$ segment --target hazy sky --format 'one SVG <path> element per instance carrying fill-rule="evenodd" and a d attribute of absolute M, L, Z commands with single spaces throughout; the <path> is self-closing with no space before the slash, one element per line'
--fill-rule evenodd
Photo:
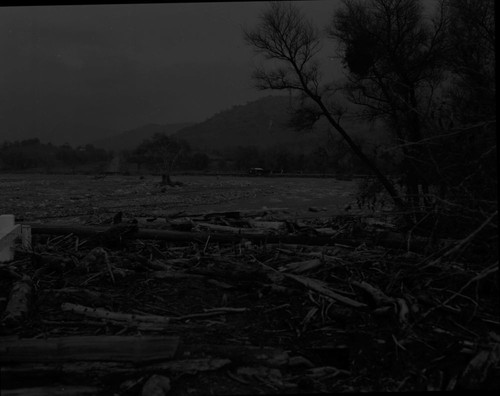
<path fill-rule="evenodd" d="M 69 142 L 84 142 L 95 135 L 126 130 L 150 123 L 199 122 L 224 109 L 256 99 L 271 92 L 260 92 L 254 89 L 250 77 L 253 66 L 261 62 L 242 40 L 242 27 L 252 27 L 257 23 L 259 14 L 268 6 L 267 2 L 222 2 L 214 3 L 119 4 L 97 5 L 0 7 L 0 141 L 38 137 L 43 141 L 51 140 L 55 143 Z M 339 1 L 333 0 L 295 2 L 321 29 L 327 24 Z"/>

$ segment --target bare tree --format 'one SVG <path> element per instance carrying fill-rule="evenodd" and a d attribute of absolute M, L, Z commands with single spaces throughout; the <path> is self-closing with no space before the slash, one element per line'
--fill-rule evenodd
<path fill-rule="evenodd" d="M 162 134 L 155 134 L 152 139 L 143 141 L 133 152 L 132 156 L 136 161 L 154 166 L 161 173 L 161 185 L 176 185 L 180 183 L 171 181 L 171 173 L 175 166 L 180 156 L 187 151 L 189 151 L 189 147 L 186 142 L 172 138 Z"/>
<path fill-rule="evenodd" d="M 340 55 L 349 73 L 345 91 L 352 102 L 362 106 L 364 116 L 373 119 L 383 119 L 394 133 L 403 154 L 402 170 L 409 197 L 415 208 L 419 207 L 419 185 L 422 186 L 424 199 L 429 192 L 428 188 L 433 176 L 428 166 L 432 163 L 425 145 L 420 144 L 426 132 L 433 132 L 427 123 L 429 113 L 432 108 L 436 91 L 443 78 L 448 50 L 446 38 L 447 21 L 444 11 L 445 7 L 442 1 L 436 3 L 438 9 L 435 18 L 431 21 L 424 20 L 422 4 L 417 0 L 345 0 L 342 7 L 335 14 L 329 29 L 329 36 L 340 44 Z"/>
<path fill-rule="evenodd" d="M 496 117 L 496 102 L 495 37 L 495 8 L 493 0 L 448 0 L 447 9 L 451 23 L 448 27 L 448 36 L 451 55 L 447 59 L 447 63 L 453 75 L 453 85 L 448 92 L 458 122 L 466 124 L 486 121 Z"/>
<path fill-rule="evenodd" d="M 255 70 L 253 76 L 259 89 L 288 90 L 298 91 L 304 96 L 310 99 L 315 106 L 308 109 L 307 114 L 310 123 L 314 123 L 319 117 L 324 116 L 335 130 L 340 134 L 352 150 L 367 166 L 375 175 L 390 195 L 395 203 L 400 208 L 405 208 L 406 206 L 391 182 L 364 153 L 334 117 L 322 95 L 327 94 L 330 88 L 326 85 L 321 85 L 319 66 L 315 59 L 321 48 L 319 35 L 315 27 L 308 21 L 300 10 L 290 3 L 275 2 L 262 14 L 260 24 L 253 30 L 244 31 L 244 37 L 247 43 L 269 60 L 274 61 L 275 67 L 270 70 L 259 68 Z"/>

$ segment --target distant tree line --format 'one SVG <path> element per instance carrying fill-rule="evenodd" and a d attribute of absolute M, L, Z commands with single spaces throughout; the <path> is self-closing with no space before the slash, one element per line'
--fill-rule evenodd
<path fill-rule="evenodd" d="M 123 154 L 125 162 L 142 172 L 147 171 L 162 174 L 164 182 L 168 184 L 171 173 L 177 171 L 230 171 L 247 173 L 250 168 L 259 167 L 277 173 L 327 173 L 346 174 L 361 173 L 365 171 L 363 163 L 351 152 L 346 144 L 340 140 L 317 146 L 307 152 L 298 150 L 285 146 L 273 146 L 266 148 L 255 146 L 243 146 L 207 153 L 193 150 L 187 142 L 181 139 L 156 133 L 152 138 L 145 140 L 134 149 Z M 384 171 L 391 173 L 395 171 L 390 158 L 383 154 L 380 150 L 372 149 L 370 156 Z"/>
<path fill-rule="evenodd" d="M 80 166 L 96 165 L 106 163 L 112 158 L 112 153 L 105 150 L 97 148 L 92 145 L 79 146 L 74 148 L 67 144 L 57 146 L 50 143 L 41 143 L 38 138 L 17 141 L 6 141 L 0 145 L 0 169 L 16 171 L 35 169 L 41 169 L 47 172 L 64 169 L 74 171 Z"/>
<path fill-rule="evenodd" d="M 246 171 L 250 168 L 255 167 L 260 167 L 276 173 L 332 173 L 345 175 L 366 172 L 364 165 L 349 149 L 343 142 L 336 142 L 333 144 L 317 146 L 307 152 L 299 152 L 283 146 L 274 146 L 267 148 L 261 148 L 254 146 L 236 147 L 238 148 L 224 152 L 223 157 L 230 159 L 233 169 L 239 171 Z M 386 171 L 391 173 L 395 170 L 383 155 L 379 155 L 376 149 L 372 149 L 372 154 L 373 160 L 378 163 L 380 167 Z"/>
<path fill-rule="evenodd" d="M 146 139 L 134 149 L 130 151 L 124 152 L 124 158 L 126 163 L 135 164 L 138 170 L 146 170 L 161 173 L 163 184 L 171 184 L 170 175 L 175 170 L 194 170 L 199 171 L 207 169 L 209 164 L 209 158 L 207 154 L 193 151 L 188 143 L 184 140 L 158 133 L 149 139 Z"/>
<path fill-rule="evenodd" d="M 144 140 L 135 149 L 118 154 L 88 145 L 74 148 L 67 143 L 59 146 L 48 143 L 41 143 L 38 138 L 10 142 L 6 141 L 0 145 L 0 169 L 13 171 L 40 170 L 47 172 L 64 171 L 74 172 L 83 170 L 97 173 L 107 171 L 112 160 L 117 154 L 121 157 L 120 171 L 126 171 L 134 168 L 140 172 L 163 173 L 166 182 L 173 171 L 230 171 L 247 173 L 251 167 L 260 167 L 276 173 L 330 173 L 345 174 L 360 173 L 364 171 L 363 165 L 341 140 L 330 144 L 316 147 L 307 152 L 301 152 L 285 146 L 275 146 L 264 148 L 253 146 L 242 146 L 212 153 L 201 152 L 191 148 L 186 141 L 157 133 L 152 138 Z M 374 152 L 374 160 L 378 161 L 383 169 L 391 171 Z"/>

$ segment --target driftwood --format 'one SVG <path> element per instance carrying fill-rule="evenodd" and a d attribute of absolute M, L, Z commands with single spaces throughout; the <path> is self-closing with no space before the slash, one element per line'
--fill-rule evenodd
<path fill-rule="evenodd" d="M 347 297 L 341 295 L 330 290 L 322 282 L 307 277 L 290 274 L 283 274 L 288 278 L 293 280 L 303 285 L 308 288 L 321 294 L 332 299 L 354 308 L 367 308 L 367 305 L 359 302 Z"/>
<path fill-rule="evenodd" d="M 148 362 L 172 359 L 177 349 L 179 342 L 179 337 L 153 336 L 144 337 L 122 336 L 72 336 L 68 337 L 39 339 L 13 339 L 12 337 L 0 338 L 0 362 L 4 365 L 8 363 L 49 362 L 94 361 L 129 362 L 144 363 Z"/>
<path fill-rule="evenodd" d="M 325 236 L 289 235 L 254 234 L 246 232 L 239 234 L 229 234 L 198 232 L 187 232 L 167 230 L 141 229 L 136 232 L 123 235 L 123 238 L 128 238 L 162 240 L 174 242 L 196 242 L 205 243 L 210 237 L 210 242 L 222 242 L 232 243 L 239 242 L 244 239 L 256 242 L 297 244 L 323 246 L 332 246 L 338 243 L 352 246 L 357 244 L 351 240 L 332 238 Z M 32 234 L 68 234 L 72 233 L 78 236 L 85 236 L 90 237 L 101 233 L 106 230 L 106 227 L 98 226 L 74 226 L 47 224 L 43 225 L 32 223 Z"/>
<path fill-rule="evenodd" d="M 362 282 L 352 281 L 351 284 L 357 287 L 362 290 L 365 296 L 369 298 L 372 306 L 377 309 L 379 313 L 389 312 L 391 311 L 384 308 L 389 307 L 394 307 L 394 311 L 398 313 L 398 318 L 401 323 L 406 323 L 408 319 L 409 309 L 407 304 L 405 300 L 401 298 L 395 298 L 389 297 L 379 289 L 375 287 L 364 281 Z"/>
<path fill-rule="evenodd" d="M 482 384 L 490 374 L 492 370 L 500 361 L 500 344 L 496 343 L 489 348 L 478 352 L 471 360 L 464 370 L 457 386 L 456 390 L 461 389 L 463 390 L 468 389 L 481 389 Z"/>
<path fill-rule="evenodd" d="M 181 352 L 185 356 L 191 356 L 200 354 L 204 356 L 215 356 L 219 358 L 229 359 L 235 365 L 262 365 L 268 367 L 281 367 L 287 365 L 289 361 L 289 357 L 288 353 L 279 348 L 265 347 L 259 347 L 247 345 L 224 345 L 202 344 L 200 345 L 184 345 Z"/>
<path fill-rule="evenodd" d="M 323 234 L 317 235 L 277 235 L 274 230 L 271 234 L 265 230 L 249 228 L 241 228 L 198 222 L 197 226 L 204 227 L 214 232 L 190 232 L 170 230 L 144 229 L 131 230 L 119 235 L 120 239 L 145 239 L 162 240 L 174 242 L 192 242 L 207 243 L 205 241 L 227 243 L 237 243 L 244 239 L 256 242 L 324 246 L 335 246 L 356 247 L 367 241 L 353 238 L 336 237 L 334 232 L 330 235 Z M 101 226 L 87 226 L 44 224 L 31 223 L 32 234 L 72 234 L 85 237 L 100 237 L 111 233 L 109 228 Z M 428 238 L 413 236 L 409 239 L 403 234 L 389 231 L 380 234 L 376 239 L 375 243 L 384 247 L 418 252 L 423 252 L 428 246 L 430 242 Z"/>
<path fill-rule="evenodd" d="M 88 304 L 96 304 L 104 302 L 104 297 L 103 293 L 102 293 L 84 288 L 70 287 L 58 289 L 51 289 L 47 290 L 47 293 L 53 294 L 56 298 L 63 299 L 71 298 L 78 301 L 85 302 Z"/>
<path fill-rule="evenodd" d="M 63 303 L 61 307 L 63 311 L 67 311 L 94 318 L 101 319 L 118 324 L 127 325 L 136 325 L 142 322 L 152 324 L 159 326 L 167 326 L 170 322 L 171 318 L 157 315 L 141 315 L 112 312 L 101 308 L 92 308 L 80 305 L 69 303 Z"/>
<path fill-rule="evenodd" d="M 99 378 L 108 376 L 150 374 L 164 372 L 179 374 L 195 374 L 193 373 L 217 370 L 231 363 L 231 360 L 224 358 L 210 358 L 205 358 L 163 361 L 158 363 L 143 365 L 139 365 L 128 362 L 66 362 L 62 364 L 32 363 L 15 364 L 10 366 L 6 365 L 1 367 L 1 377 L 7 379 L 14 383 L 28 378 L 36 380 L 48 377 L 63 377 L 68 375 L 80 377 L 86 377 Z"/>
<path fill-rule="evenodd" d="M 2 389 L 1 394 L 4 396 L 81 396 L 90 395 L 90 396 L 98 394 L 102 392 L 101 388 L 90 386 L 69 386 L 65 385 L 63 386 L 54 386 L 25 388 L 11 389 Z"/>
<path fill-rule="evenodd" d="M 357 287 L 364 292 L 365 296 L 369 297 L 372 306 L 377 307 L 377 308 L 382 306 L 394 304 L 395 300 L 393 298 L 389 297 L 379 289 L 374 287 L 368 283 L 364 281 L 360 282 L 352 281 L 351 284 Z"/>
<path fill-rule="evenodd" d="M 166 270 L 164 271 L 156 271 L 151 274 L 154 278 L 159 279 L 174 279 L 172 280 L 179 279 L 202 279 L 206 278 L 203 275 L 186 273 L 177 271 Z"/>
<path fill-rule="evenodd" d="M 5 315 L 3 319 L 3 323 L 8 326 L 15 325 L 19 323 L 25 318 L 29 311 L 30 300 L 33 292 L 32 281 L 30 277 L 24 275 L 21 280 L 15 282 L 12 288 L 7 306 L 5 310 Z"/>
<path fill-rule="evenodd" d="M 259 236 L 261 237 L 266 236 L 266 230 L 262 230 L 245 228 L 239 228 L 230 226 L 220 225 L 202 222 L 197 222 L 196 225 L 197 228 L 205 228 L 211 231 L 239 235 L 245 234 L 246 235 Z"/>
<path fill-rule="evenodd" d="M 298 274 L 314 269 L 322 265 L 323 264 L 321 260 L 319 259 L 314 259 L 310 260 L 298 262 L 288 263 L 285 267 L 287 271 Z"/>
<path fill-rule="evenodd" d="M 214 211 L 195 214 L 187 214 L 183 212 L 182 216 L 193 217 L 202 217 L 208 219 L 214 217 L 222 217 L 238 219 L 242 217 L 261 217 L 273 213 L 278 213 L 282 212 L 287 213 L 289 210 L 289 208 L 263 208 L 259 210 L 248 210 L 226 211 L 220 212 Z"/>
<path fill-rule="evenodd" d="M 278 231 L 286 229 L 286 227 L 285 222 L 281 221 L 262 221 L 250 219 L 249 220 L 248 222 L 251 227 L 255 228 L 259 228 L 271 230 Z"/>

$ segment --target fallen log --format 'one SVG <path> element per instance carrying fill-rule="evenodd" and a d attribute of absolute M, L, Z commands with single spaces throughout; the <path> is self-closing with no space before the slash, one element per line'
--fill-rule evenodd
<path fill-rule="evenodd" d="M 310 270 L 315 269 L 323 264 L 321 260 L 317 258 L 313 259 L 299 262 L 295 262 L 284 265 L 284 269 L 293 273 L 298 274 L 309 271 Z"/>
<path fill-rule="evenodd" d="M 174 213 L 168 216 L 170 218 L 184 217 L 195 218 L 200 218 L 209 219 L 215 217 L 224 217 L 234 219 L 239 219 L 243 217 L 261 217 L 273 213 L 278 213 L 282 212 L 286 213 L 290 210 L 287 208 L 261 208 L 263 209 L 251 210 L 246 210 L 224 211 L 216 211 L 197 213 L 188 213 L 184 211 L 180 212 Z"/>
<path fill-rule="evenodd" d="M 45 362 L 98 361 L 125 362 L 131 362 L 142 363 L 172 359 L 177 349 L 179 342 L 179 337 L 153 336 L 142 337 L 126 336 L 72 336 L 67 337 L 40 339 L 14 339 L 10 337 L 0 337 L 0 361 L 3 365 L 12 363 Z"/>
<path fill-rule="evenodd" d="M 368 307 L 367 304 L 362 303 L 334 292 L 328 289 L 323 282 L 310 278 L 303 276 L 296 275 L 285 273 L 283 273 L 284 276 L 297 282 L 301 284 L 307 288 L 332 299 L 354 308 L 359 308 L 364 309 Z"/>
<path fill-rule="evenodd" d="M 109 311 L 102 308 L 93 308 L 81 305 L 69 303 L 63 303 L 61 307 L 63 311 L 67 311 L 94 318 L 106 320 L 115 323 L 125 325 L 134 325 L 142 322 L 145 323 L 154 324 L 160 326 L 167 326 L 170 322 L 171 318 L 158 315 L 141 315 L 121 313 Z"/>
<path fill-rule="evenodd" d="M 180 355 L 187 356 L 213 356 L 219 358 L 229 359 L 235 365 L 260 365 L 268 367 L 281 367 L 288 364 L 289 360 L 289 356 L 287 352 L 279 348 L 267 347 L 261 347 L 246 345 L 226 345 L 198 344 L 196 345 L 184 345 L 179 352 Z"/>
<path fill-rule="evenodd" d="M 267 235 L 265 230 L 252 229 L 246 228 L 240 228 L 222 225 L 213 224 L 209 223 L 201 222 L 195 222 L 196 228 L 202 228 L 207 229 L 211 231 L 239 235 L 246 234 L 244 235 L 261 236 L 265 236 Z"/>
<path fill-rule="evenodd" d="M 33 292 L 32 281 L 30 277 L 25 275 L 13 285 L 2 322 L 8 326 L 18 325 L 27 315 L 29 311 L 31 298 Z"/>
<path fill-rule="evenodd" d="M 347 247 L 356 247 L 363 243 L 370 242 L 366 238 L 362 240 L 357 240 L 353 238 L 340 238 L 329 235 L 279 235 L 258 230 L 216 225 L 207 223 L 197 223 L 218 232 L 191 232 L 170 230 L 148 229 L 140 229 L 120 236 L 124 239 L 144 239 L 161 240 L 175 242 L 194 242 L 205 243 L 210 236 L 210 242 L 231 243 L 237 243 L 243 239 L 255 242 L 292 244 L 314 246 L 334 246 L 339 245 Z M 418 252 L 422 252 L 428 247 L 430 242 L 428 238 L 413 236 L 409 239 L 404 234 L 389 231 L 380 234 L 373 243 L 389 248 Z M 94 237 L 102 234 L 109 228 L 102 226 L 88 226 L 30 223 L 32 234 L 73 234 L 80 237 Z"/>
<path fill-rule="evenodd" d="M 360 282 L 356 281 L 352 281 L 351 284 L 356 287 L 360 289 L 369 300 L 371 306 L 376 310 L 373 312 L 390 312 L 390 310 L 383 309 L 386 307 L 394 307 L 394 310 L 397 311 L 399 320 L 402 323 L 406 323 L 408 319 L 409 309 L 407 304 L 405 300 L 401 298 L 393 298 L 388 296 L 379 289 L 375 287 L 364 281 Z"/>
<path fill-rule="evenodd" d="M 169 373 L 184 374 L 193 374 L 197 372 L 213 371 L 223 367 L 231 363 L 231 360 L 223 358 L 199 358 L 197 359 L 189 359 L 165 361 L 157 363 L 144 365 L 139 365 L 127 362 L 67 362 L 63 364 L 37 363 L 31 363 L 15 364 L 8 366 L 2 366 L 0 371 L 2 378 L 8 379 L 11 383 L 28 378 L 38 380 L 49 377 L 57 377 L 61 378 L 69 375 L 73 377 L 86 377 L 99 378 L 108 376 L 150 374 L 168 371 Z"/>
<path fill-rule="evenodd" d="M 62 386 L 33 387 L 29 388 L 3 389 L 1 391 L 2 396 L 81 396 L 90 395 L 90 396 L 98 394 L 102 392 L 101 388 L 90 386 L 71 386 L 66 385 Z"/>
<path fill-rule="evenodd" d="M 286 229 L 286 227 L 285 222 L 281 221 L 268 221 L 256 220 L 250 219 L 248 222 L 251 227 L 259 229 L 264 229 L 276 231 L 280 231 Z"/>
<path fill-rule="evenodd" d="M 309 245 L 320 246 L 332 246 L 338 243 L 346 245 L 355 245 L 360 244 L 347 239 L 340 239 L 323 236 L 293 235 L 285 235 L 255 234 L 244 232 L 237 234 L 229 234 L 202 232 L 187 232 L 167 230 L 149 229 L 139 229 L 138 231 L 128 234 L 122 237 L 129 239 L 145 239 L 162 240 L 176 242 L 196 242 L 205 243 L 210 236 L 210 242 L 234 243 L 239 242 L 243 239 L 249 240 L 254 242 L 275 243 L 283 243 Z M 31 223 L 32 231 L 33 234 L 68 234 L 72 233 L 77 236 L 90 237 L 101 233 L 106 230 L 106 227 L 98 226 L 81 226 L 69 225 L 41 224 Z"/>

